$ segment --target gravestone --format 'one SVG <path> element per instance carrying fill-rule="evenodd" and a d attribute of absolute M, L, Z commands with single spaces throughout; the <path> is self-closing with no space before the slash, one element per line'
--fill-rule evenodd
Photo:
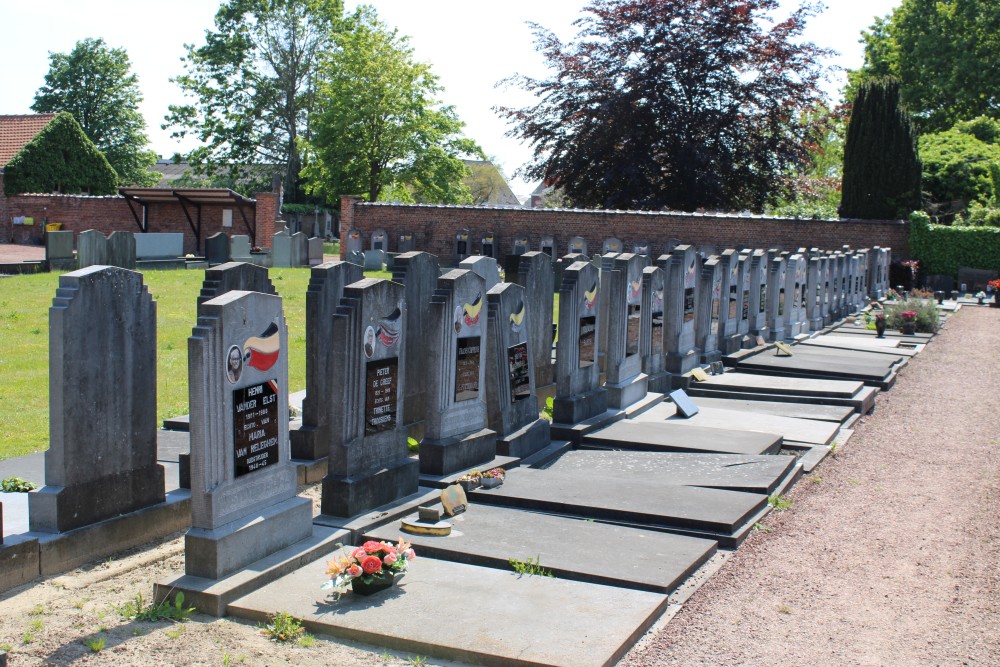
<path fill-rule="evenodd" d="M 514 236 L 512 247 L 512 255 L 522 255 L 529 250 L 529 240 L 527 236 L 522 235 Z"/>
<path fill-rule="evenodd" d="M 534 369 L 533 376 L 536 390 L 553 384 L 555 367 L 552 361 L 553 337 L 554 274 L 552 258 L 545 252 L 529 252 L 519 257 L 516 269 L 508 272 L 508 279 L 524 288 L 528 322 L 527 329 L 527 337 Z"/>
<path fill-rule="evenodd" d="M 313 237 L 308 239 L 307 244 L 307 262 L 310 267 L 317 266 L 323 263 L 324 255 L 323 240 L 318 237 Z"/>
<path fill-rule="evenodd" d="M 338 517 L 353 517 L 416 492 L 418 484 L 418 463 L 408 456 L 406 427 L 403 418 L 403 389 L 408 371 L 405 340 L 407 336 L 403 286 L 390 281 L 365 278 L 344 288 L 344 294 L 333 318 L 332 340 L 337 341 L 329 368 L 331 392 L 330 405 L 341 409 L 330 409 L 329 469 L 322 486 L 322 513 Z"/>
<path fill-rule="evenodd" d="M 481 250 L 480 255 L 496 259 L 498 252 L 498 242 L 493 232 L 487 232 L 481 239 Z"/>
<path fill-rule="evenodd" d="M 539 251 L 543 253 L 548 254 L 550 258 L 556 258 L 556 244 L 553 236 L 549 235 L 543 235 L 540 242 Z"/>
<path fill-rule="evenodd" d="M 739 348 L 749 348 L 754 347 L 749 336 L 750 320 L 751 314 L 750 307 L 751 293 L 750 270 L 751 259 L 749 251 L 739 254 L 738 263 L 738 270 L 739 284 L 737 313 L 738 311 L 738 319 L 736 327 L 736 335 L 739 341 Z"/>
<path fill-rule="evenodd" d="M 719 256 L 713 255 L 701 263 L 699 271 L 696 322 L 695 327 L 696 346 L 701 352 L 701 362 L 710 364 L 721 360 L 721 352 L 718 347 L 719 311 L 721 307 L 721 271 Z"/>
<path fill-rule="evenodd" d="M 208 237 L 205 241 L 205 256 L 206 260 L 210 266 L 227 263 L 230 258 L 230 240 L 227 234 L 223 232 L 219 232 Z"/>
<path fill-rule="evenodd" d="M 250 291 L 274 295 L 278 294 L 270 280 L 267 268 L 247 262 L 229 262 L 205 270 L 205 276 L 200 293 L 197 299 L 200 315 L 202 305 L 210 300 L 232 291 Z"/>
<path fill-rule="evenodd" d="M 486 376 L 487 427 L 496 433 L 496 454 L 524 458 L 550 445 L 550 427 L 548 421 L 539 417 L 533 370 L 534 363 L 528 338 L 529 329 L 531 325 L 527 291 L 520 285 L 502 282 L 487 291 Z"/>
<path fill-rule="evenodd" d="M 602 256 L 611 253 L 618 254 L 623 252 L 623 244 L 621 240 L 615 237 L 611 237 L 604 240 L 602 246 Z"/>
<path fill-rule="evenodd" d="M 250 254 L 251 250 L 251 245 L 249 236 L 245 235 L 235 235 L 231 238 L 230 249 L 230 260 L 238 262 L 250 262 L 252 259 Z"/>
<path fill-rule="evenodd" d="M 80 269 L 96 265 L 107 265 L 108 258 L 107 245 L 107 239 L 102 233 L 96 230 L 87 230 L 80 233 L 78 239 L 78 249 L 77 256 L 78 264 Z"/>
<path fill-rule="evenodd" d="M 813 332 L 821 330 L 824 324 L 822 311 L 823 293 L 821 280 L 822 262 L 821 257 L 814 256 L 809 259 L 807 274 L 807 282 L 806 293 L 807 297 L 806 314 L 809 330 Z"/>
<path fill-rule="evenodd" d="M 290 266 L 294 268 L 305 266 L 308 261 L 307 236 L 301 232 L 296 232 L 290 236 Z"/>
<path fill-rule="evenodd" d="M 473 254 L 471 246 L 470 233 L 468 229 L 462 229 L 455 233 L 454 244 L 454 253 L 453 264 L 457 266 L 461 261 Z"/>
<path fill-rule="evenodd" d="M 568 243 L 568 254 L 576 254 L 587 255 L 587 243 L 585 239 L 579 236 L 573 236 Z"/>
<path fill-rule="evenodd" d="M 411 252 L 415 250 L 415 238 L 413 232 L 405 231 L 398 236 L 397 247 L 398 252 L 402 254 L 403 253 Z"/>
<path fill-rule="evenodd" d="M 756 249 L 750 256 L 748 274 L 749 279 L 750 299 L 749 315 L 750 319 L 748 330 L 749 335 L 767 340 L 769 333 L 768 321 L 766 308 L 767 302 L 767 286 L 768 282 L 767 257 L 765 250 Z"/>
<path fill-rule="evenodd" d="M 652 391 L 661 393 L 669 386 L 670 378 L 665 368 L 664 323 L 665 288 L 663 271 L 659 266 L 643 267 L 642 278 L 642 294 L 641 311 L 642 319 L 640 343 L 640 354 L 642 358 L 642 372 L 648 376 L 648 388 Z"/>
<path fill-rule="evenodd" d="M 134 245 L 136 260 L 175 260 L 184 255 L 183 245 L 185 236 L 181 233 L 163 233 L 147 232 L 134 235 Z"/>
<path fill-rule="evenodd" d="M 365 271 L 381 271 L 385 269 L 385 252 L 381 250 L 368 250 L 363 253 L 363 266 Z"/>
<path fill-rule="evenodd" d="M 557 390 L 553 408 L 553 422 L 563 424 L 576 424 L 607 411 L 607 393 L 599 384 L 599 374 L 597 353 L 599 340 L 598 320 L 600 304 L 599 297 L 600 285 L 598 269 L 589 262 L 578 260 L 565 269 L 559 291 L 559 314 L 556 362 L 556 380 Z"/>
<path fill-rule="evenodd" d="M 350 229 L 344 241 L 344 249 L 345 255 L 352 252 L 363 252 L 363 242 L 361 232 L 355 229 Z"/>
<path fill-rule="evenodd" d="M 823 253 L 818 256 L 819 262 L 819 274 L 818 281 L 821 298 L 819 303 L 820 315 L 824 326 L 831 322 L 830 312 L 831 264 L 829 254 Z"/>
<path fill-rule="evenodd" d="M 608 327 L 610 290 L 606 289 L 611 273 L 614 269 L 614 262 L 619 253 L 613 251 L 592 259 L 592 263 L 600 270 L 600 280 L 602 287 L 599 293 L 598 324 L 598 364 L 601 372 L 606 372 L 606 356 L 608 341 Z"/>
<path fill-rule="evenodd" d="M 365 253 L 361 251 L 351 251 L 346 254 L 346 261 L 364 267 L 365 263 Z"/>
<path fill-rule="evenodd" d="M 45 486 L 28 496 L 30 531 L 60 533 L 164 502 L 164 469 L 156 461 L 156 307 L 139 273 L 115 267 L 95 266 L 62 275 L 49 315 L 49 348 L 50 443 L 45 455 Z"/>
<path fill-rule="evenodd" d="M 107 261 L 108 265 L 114 266 L 131 270 L 136 269 L 136 243 L 135 236 L 132 232 L 116 231 L 110 234 L 107 240 Z M 181 247 L 181 252 L 178 257 L 183 254 L 183 247 Z"/>
<path fill-rule="evenodd" d="M 684 375 L 699 365 L 701 352 L 698 348 L 696 340 L 697 268 L 698 261 L 693 245 L 676 245 L 669 255 L 660 256 L 658 263 L 665 272 L 666 295 L 664 331 L 665 363 L 667 372 L 676 375 Z"/>
<path fill-rule="evenodd" d="M 373 232 L 372 231 L 370 249 L 373 250 L 380 250 L 387 253 L 389 249 L 388 244 L 388 235 L 384 230 L 380 229 Z"/>
<path fill-rule="evenodd" d="M 837 259 L 838 273 L 837 295 L 838 315 L 841 319 L 850 313 L 848 302 L 847 293 L 847 288 L 849 277 L 849 269 L 847 257 L 841 251 L 836 254 Z"/>
<path fill-rule="evenodd" d="M 632 253 L 648 257 L 651 255 L 651 244 L 645 240 L 635 241 L 632 244 Z"/>
<path fill-rule="evenodd" d="M 486 365 L 483 357 L 487 315 L 484 279 L 470 270 L 454 269 L 439 278 L 427 313 L 430 323 L 425 352 L 429 357 L 425 434 L 419 450 L 421 473 L 433 475 L 445 475 L 491 461 L 496 454 L 496 433 L 486 427 L 485 378 Z"/>
<path fill-rule="evenodd" d="M 742 340 L 737 334 L 737 329 L 740 316 L 739 307 L 741 279 L 739 272 L 739 255 L 735 249 L 726 249 L 720 257 L 720 277 L 721 281 L 720 290 L 718 345 L 723 354 L 731 354 L 740 348 Z"/>
<path fill-rule="evenodd" d="M 419 440 L 422 435 L 422 424 L 427 407 L 426 389 L 430 366 L 429 356 L 426 351 L 431 329 L 429 314 L 431 298 L 436 287 L 440 271 L 437 257 L 427 252 L 407 252 L 397 256 L 393 266 L 392 280 L 404 286 L 404 300 L 407 306 L 405 312 L 407 337 L 403 341 L 407 366 L 403 386 L 403 422 L 408 428 L 419 424 L 414 437 Z"/>
<path fill-rule="evenodd" d="M 50 231 L 45 233 L 46 253 L 46 261 L 50 270 L 56 270 L 60 271 L 71 270 L 75 268 L 75 261 L 73 249 L 74 231 Z"/>
<path fill-rule="evenodd" d="M 768 267 L 767 300 L 767 313 L 770 342 L 784 341 L 786 337 L 785 321 L 790 299 L 786 298 L 786 269 L 785 258 L 779 256 L 771 259 Z"/>
<path fill-rule="evenodd" d="M 191 527 L 185 537 L 185 574 L 217 580 L 312 535 L 312 501 L 296 496 L 296 468 L 291 464 L 288 440 L 288 346 L 280 296 L 243 291 L 232 291 L 201 304 L 198 322 L 189 339 L 189 370 L 191 466 Z"/>
<path fill-rule="evenodd" d="M 608 282 L 608 339 L 605 389 L 607 393 L 609 408 L 624 409 L 646 396 L 648 377 L 642 371 L 643 356 L 640 352 L 640 341 L 642 337 L 642 297 L 644 257 L 633 253 L 624 253 L 616 256 Z"/>
<path fill-rule="evenodd" d="M 337 419 L 336 414 L 344 410 L 344 405 L 334 399 L 339 393 L 335 385 L 342 380 L 331 374 L 333 358 L 340 343 L 333 335 L 333 321 L 346 286 L 365 278 L 362 268 L 348 262 L 332 261 L 312 268 L 306 298 L 306 392 L 302 405 L 302 423 L 300 428 L 291 431 L 291 455 L 293 459 L 314 460 L 327 456 L 333 433 L 330 425 Z"/>
<path fill-rule="evenodd" d="M 287 231 L 282 231 L 275 234 L 272 238 L 272 267 L 277 268 L 287 268 L 291 266 L 291 241 L 290 236 Z"/>
<path fill-rule="evenodd" d="M 797 253 L 789 256 L 786 262 L 786 305 L 783 322 L 786 338 L 794 338 L 802 333 L 803 295 L 805 288 L 805 266 L 803 257 Z"/>
<path fill-rule="evenodd" d="M 471 271 L 484 279 L 484 289 L 487 291 L 495 285 L 500 283 L 500 274 L 496 260 L 491 257 L 483 255 L 469 257 L 465 259 L 460 263 L 459 268 Z"/>

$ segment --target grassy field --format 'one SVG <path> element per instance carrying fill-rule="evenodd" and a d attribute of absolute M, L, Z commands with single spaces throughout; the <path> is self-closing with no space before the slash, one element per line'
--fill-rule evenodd
<path fill-rule="evenodd" d="M 57 287 L 59 273 L 50 273 L 0 278 L 0 384 L 0 460 L 43 450 L 48 447 L 49 432 L 48 337 L 48 311 Z M 202 271 L 153 271 L 145 273 L 145 283 L 156 302 L 157 320 L 157 420 L 188 413 L 187 363 L 187 340 L 196 321 L 196 301 L 204 275 Z M 307 268 L 295 269 L 271 269 L 270 275 L 275 288 L 283 298 L 290 350 L 289 365 L 290 387 L 293 392 L 305 388 L 305 298 L 310 272 Z M 371 277 L 390 278 L 388 272 L 368 272 Z"/>

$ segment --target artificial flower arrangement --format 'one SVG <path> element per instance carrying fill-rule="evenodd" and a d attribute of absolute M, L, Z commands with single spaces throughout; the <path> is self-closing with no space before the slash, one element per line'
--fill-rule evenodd
<path fill-rule="evenodd" d="M 493 488 L 502 484 L 506 475 L 506 471 L 502 468 L 498 467 L 486 471 L 482 473 L 482 478 L 481 483 L 484 488 Z"/>
<path fill-rule="evenodd" d="M 348 554 L 342 555 L 328 562 L 326 574 L 332 578 L 322 585 L 320 589 L 331 589 L 340 594 L 357 579 L 366 584 L 371 584 L 377 579 L 389 577 L 405 572 L 410 561 L 414 560 L 416 556 L 411 545 L 401 538 L 396 545 L 385 542 L 367 541 L 361 546 L 354 549 Z"/>
<path fill-rule="evenodd" d="M 994 292 L 1000 291 L 1000 278 L 998 278 L 988 282 L 987 285 L 992 288 Z"/>
<path fill-rule="evenodd" d="M 900 313 L 900 315 L 904 322 L 912 322 L 916 320 L 917 316 L 917 312 L 913 311 L 904 311 Z"/>
<path fill-rule="evenodd" d="M 466 491 L 469 491 L 480 487 L 482 484 L 483 473 L 477 470 L 475 470 L 461 476 L 457 481 Z"/>
<path fill-rule="evenodd" d="M 895 289 L 889 289 L 885 294 L 884 299 L 889 301 L 902 300 L 899 294 Z"/>

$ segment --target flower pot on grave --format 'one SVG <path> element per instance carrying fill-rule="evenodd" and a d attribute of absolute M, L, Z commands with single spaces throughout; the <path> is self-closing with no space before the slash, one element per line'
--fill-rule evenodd
<path fill-rule="evenodd" d="M 901 333 L 905 335 L 912 335 L 916 333 L 916 323 L 911 321 L 912 322 L 903 322 L 901 326 Z"/>
<path fill-rule="evenodd" d="M 459 480 L 458 483 L 463 489 L 466 493 L 478 488 L 481 486 L 481 480 Z"/>
<path fill-rule="evenodd" d="M 367 596 L 389 588 L 395 585 L 395 573 L 383 571 L 380 574 L 370 577 L 371 581 L 367 583 L 364 581 L 365 577 L 358 577 L 352 580 L 351 583 L 353 593 Z"/>
<path fill-rule="evenodd" d="M 495 477 L 493 478 L 486 478 L 484 477 L 481 481 L 483 488 L 490 489 L 500 486 L 504 481 L 500 478 Z"/>
<path fill-rule="evenodd" d="M 886 322 L 884 318 L 875 318 L 875 327 L 877 334 L 877 338 L 884 338 L 886 327 Z"/>

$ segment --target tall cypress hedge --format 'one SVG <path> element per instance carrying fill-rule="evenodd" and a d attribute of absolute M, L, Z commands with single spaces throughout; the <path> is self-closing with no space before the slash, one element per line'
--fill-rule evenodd
<path fill-rule="evenodd" d="M 840 214 L 844 218 L 885 219 L 905 218 L 910 212 L 921 209 L 921 164 L 918 156 L 913 127 L 909 115 L 900 105 L 899 81 L 891 78 L 871 81 L 861 85 L 854 101 L 846 136 Z"/>
<path fill-rule="evenodd" d="M 103 195 L 114 194 L 117 190 L 118 175 L 102 153 L 86 135 L 72 115 L 67 112 L 61 112 L 15 155 L 4 168 L 4 191 L 7 196 L 25 193 L 51 193 Z"/>

